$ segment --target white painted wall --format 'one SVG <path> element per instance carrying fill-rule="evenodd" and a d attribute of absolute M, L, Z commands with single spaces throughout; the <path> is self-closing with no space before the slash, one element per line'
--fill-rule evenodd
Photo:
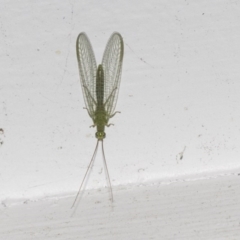
<path fill-rule="evenodd" d="M 10 0 L 1 2 L 0 15 L 0 126 L 5 133 L 0 132 L 0 198 L 2 205 L 10 207 L 12 202 L 58 196 L 73 196 L 76 192 L 95 148 L 95 129 L 89 128 L 92 123 L 84 107 L 84 103 L 80 85 L 75 48 L 75 42 L 78 34 L 85 30 L 91 41 L 99 63 L 108 38 L 114 30 L 120 32 L 124 39 L 125 51 L 121 86 L 116 110 L 122 111 L 111 120 L 116 125 L 106 129 L 105 151 L 113 187 L 135 185 L 146 185 L 158 182 L 172 182 L 212 178 L 239 173 L 240 167 L 240 112 L 239 108 L 240 94 L 240 43 L 240 3 L 236 1 L 219 0 L 193 1 L 142 0 L 122 1 L 55 1 L 18 1 Z M 102 169 L 101 151 L 99 151 L 92 174 L 85 189 L 98 189 L 106 186 L 106 181 Z"/>

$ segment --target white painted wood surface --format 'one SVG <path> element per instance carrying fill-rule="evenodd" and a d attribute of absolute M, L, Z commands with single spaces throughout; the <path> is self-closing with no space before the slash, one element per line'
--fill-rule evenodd
<path fill-rule="evenodd" d="M 64 197 L 48 198 L 35 201 L 27 201 L 14 205 L 6 202 L 4 208 L 1 209 L 0 235 L 2 239 L 26 240 L 37 239 L 57 239 L 61 240 L 72 239 L 144 239 L 192 239 L 196 240 L 227 239 L 238 239 L 240 226 L 239 221 L 239 211 L 240 191 L 239 184 L 240 174 L 233 174 L 229 173 L 228 175 L 215 175 L 215 178 L 203 179 L 188 179 L 188 181 L 179 179 L 177 182 L 156 182 L 151 185 L 145 186 L 125 186 L 114 188 L 115 201 L 113 205 L 107 198 L 108 194 L 106 190 L 92 190 L 85 193 L 76 209 L 70 209 L 74 197 Z"/>
<path fill-rule="evenodd" d="M 239 107 L 240 93 L 240 2 L 221 0 L 187 1 L 180 0 L 120 1 L 16 1 L 10 0 L 1 2 L 0 15 L 0 196 L 1 205 L 0 239 L 153 239 L 210 239 L 237 239 L 240 234 L 239 214 L 240 132 L 240 112 Z M 113 209 L 108 199 L 100 150 L 97 156 L 93 170 L 74 216 L 70 207 L 92 154 L 96 143 L 95 130 L 89 127 L 92 123 L 85 110 L 79 79 L 75 49 L 76 36 L 83 31 L 88 34 L 99 63 L 108 38 L 114 30 L 120 32 L 125 41 L 125 52 L 122 79 L 117 109 L 122 112 L 111 120 L 115 125 L 106 130 L 105 150 L 115 198 Z"/>

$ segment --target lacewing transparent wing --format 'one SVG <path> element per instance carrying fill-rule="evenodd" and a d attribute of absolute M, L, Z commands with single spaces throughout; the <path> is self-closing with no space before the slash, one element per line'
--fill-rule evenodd
<path fill-rule="evenodd" d="M 113 197 L 110 179 L 107 167 L 103 145 L 103 140 L 106 136 L 105 131 L 105 126 L 109 127 L 109 126 L 114 124 L 109 124 L 109 119 L 113 117 L 117 112 L 114 112 L 117 100 L 119 89 L 121 76 L 124 48 L 122 36 L 116 32 L 111 35 L 111 36 L 106 46 L 102 60 L 102 64 L 97 66 L 93 50 L 90 41 L 85 33 L 80 33 L 77 39 L 76 45 L 76 49 L 81 83 L 85 104 L 89 115 L 93 121 L 92 127 L 96 127 L 97 131 L 95 135 L 97 139 L 96 147 L 83 179 L 76 197 L 72 206 L 74 206 L 80 193 L 82 187 L 88 173 L 94 161 L 97 152 L 99 141 L 102 141 L 102 151 L 105 167 L 111 192 L 111 198 L 113 202 Z"/>

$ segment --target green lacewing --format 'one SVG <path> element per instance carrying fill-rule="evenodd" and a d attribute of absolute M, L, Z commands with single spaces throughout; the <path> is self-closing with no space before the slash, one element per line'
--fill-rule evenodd
<path fill-rule="evenodd" d="M 94 124 L 90 127 L 96 127 L 97 131 L 95 135 L 97 139 L 97 143 L 92 157 L 80 186 L 79 190 L 73 203 L 72 208 L 76 202 L 88 173 L 93 164 L 97 151 L 99 143 L 100 141 L 102 144 L 102 152 L 103 158 L 111 193 L 111 199 L 113 202 L 113 196 L 110 178 L 107 166 L 103 144 L 103 140 L 106 136 L 105 131 L 105 126 L 108 127 L 114 124 L 109 124 L 109 119 L 119 112 L 114 112 L 117 100 L 120 84 L 124 49 L 123 38 L 118 32 L 114 32 L 111 36 L 106 46 L 103 56 L 101 64 L 97 66 L 94 54 L 90 41 L 85 33 L 79 33 L 76 43 L 76 50 L 81 83 L 86 109 Z"/>

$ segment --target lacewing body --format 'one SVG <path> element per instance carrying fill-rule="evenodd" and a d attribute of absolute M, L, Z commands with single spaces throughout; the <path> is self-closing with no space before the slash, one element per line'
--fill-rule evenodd
<path fill-rule="evenodd" d="M 97 66 L 93 50 L 90 41 L 85 33 L 80 33 L 77 39 L 76 45 L 76 49 L 81 83 L 86 109 L 94 124 L 90 127 L 96 127 L 97 131 L 95 135 L 97 139 L 97 143 L 91 160 L 89 164 L 72 207 L 74 206 L 80 193 L 82 187 L 90 168 L 93 164 L 97 151 L 100 140 L 102 143 L 102 151 L 104 162 L 104 164 L 111 192 L 111 200 L 113 201 L 112 189 L 103 147 L 103 140 L 106 136 L 105 131 L 105 126 L 110 127 L 109 119 L 113 117 L 118 112 L 114 112 L 117 100 L 119 89 L 121 76 L 124 48 L 122 36 L 116 32 L 111 35 L 111 36 L 106 46 L 103 56 L 101 64 Z"/>

